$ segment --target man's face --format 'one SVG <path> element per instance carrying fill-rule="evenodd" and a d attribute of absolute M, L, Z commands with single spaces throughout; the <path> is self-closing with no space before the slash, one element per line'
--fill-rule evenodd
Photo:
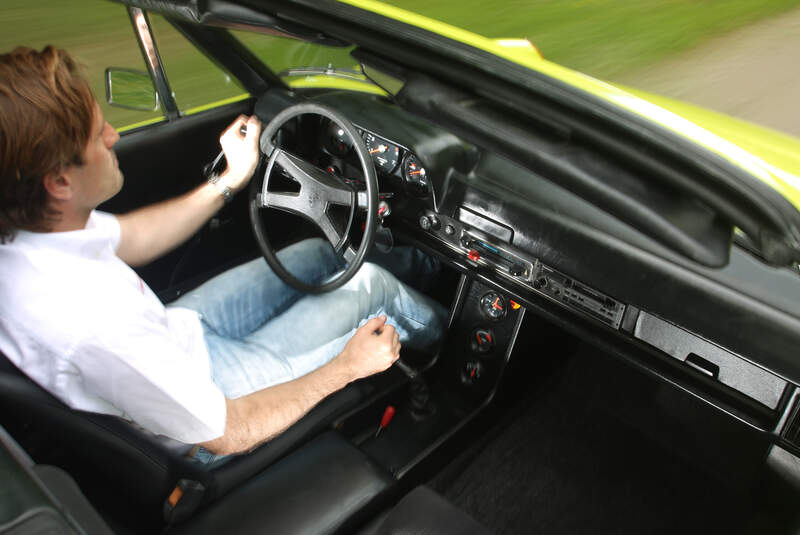
<path fill-rule="evenodd" d="M 75 195 L 75 200 L 78 206 L 83 209 L 91 210 L 112 197 L 121 189 L 123 182 L 123 175 L 119 168 L 116 156 L 112 148 L 119 139 L 119 135 L 110 124 L 105 121 L 99 105 L 95 102 L 92 129 L 83 156 L 84 163 L 80 166 L 73 165 L 68 168 L 66 172 L 72 178 Z"/>

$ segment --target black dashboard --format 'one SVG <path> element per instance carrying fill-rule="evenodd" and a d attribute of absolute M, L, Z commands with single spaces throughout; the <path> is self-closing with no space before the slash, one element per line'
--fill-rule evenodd
<path fill-rule="evenodd" d="M 800 380 L 800 364 L 795 357 L 795 348 L 800 346 L 800 285 L 794 272 L 765 265 L 745 251 L 733 245 L 729 264 L 719 270 L 697 265 L 533 170 L 478 147 L 378 96 L 325 91 L 311 98 L 338 110 L 354 123 L 373 157 L 384 199 L 391 207 L 391 216 L 384 221 L 394 232 L 444 259 L 454 268 L 478 280 L 501 297 L 503 306 L 520 305 L 630 360 L 637 365 L 707 401 L 759 431 L 772 434 L 794 409 L 790 401 Z M 319 166 L 348 179 L 359 174 L 356 159 L 335 124 L 318 124 L 312 153 Z M 800 449 L 777 436 L 792 452 Z M 257 108 L 271 106 L 264 98 Z"/>

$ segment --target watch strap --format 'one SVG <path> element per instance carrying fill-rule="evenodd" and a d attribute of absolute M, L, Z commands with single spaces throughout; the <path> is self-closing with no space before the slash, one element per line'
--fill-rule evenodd
<path fill-rule="evenodd" d="M 233 197 L 233 192 L 224 179 L 223 181 L 220 174 L 214 174 L 209 177 L 208 182 L 213 185 L 224 199 L 225 204 L 229 203 Z"/>

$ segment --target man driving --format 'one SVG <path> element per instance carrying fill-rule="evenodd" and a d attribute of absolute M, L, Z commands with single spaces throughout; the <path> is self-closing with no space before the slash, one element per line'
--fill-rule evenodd
<path fill-rule="evenodd" d="M 443 307 L 401 283 L 383 268 L 368 263 L 343 287 L 326 294 L 305 297 L 279 281 L 260 258 L 215 277 L 165 307 L 130 266 L 144 265 L 189 239 L 224 203 L 223 187 L 235 192 L 245 187 L 258 164 L 260 123 L 256 117 L 238 117 L 222 134 L 219 141 L 229 164 L 220 177 L 174 199 L 115 216 L 95 209 L 122 189 L 123 179 L 113 148 L 120 135 L 107 123 L 76 61 L 66 52 L 48 46 L 41 52 L 22 47 L 0 58 L 0 351 L 39 384 L 74 409 L 118 415 L 154 433 L 222 455 L 247 451 L 282 432 L 325 397 L 353 381 L 387 369 L 398 357 L 402 342 L 423 349 L 435 348 L 443 328 Z M 326 241 L 311 238 L 278 252 L 286 268 L 305 281 L 321 282 L 335 274 L 341 264 Z"/>

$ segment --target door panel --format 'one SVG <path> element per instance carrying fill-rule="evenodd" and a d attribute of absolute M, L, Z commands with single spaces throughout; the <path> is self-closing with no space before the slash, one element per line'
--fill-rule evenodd
<path fill-rule="evenodd" d="M 219 135 L 239 114 L 251 114 L 254 101 L 250 99 L 176 120 L 147 127 L 123 135 L 115 148 L 125 180 L 122 190 L 112 199 L 101 205 L 99 209 L 115 213 L 121 213 L 187 192 L 203 182 L 202 170 L 205 164 L 213 160 L 219 152 Z M 212 275 L 249 257 L 255 256 L 256 250 L 247 214 L 246 192 L 242 192 L 195 235 L 177 249 L 137 271 L 154 291 L 167 301 Z"/>

